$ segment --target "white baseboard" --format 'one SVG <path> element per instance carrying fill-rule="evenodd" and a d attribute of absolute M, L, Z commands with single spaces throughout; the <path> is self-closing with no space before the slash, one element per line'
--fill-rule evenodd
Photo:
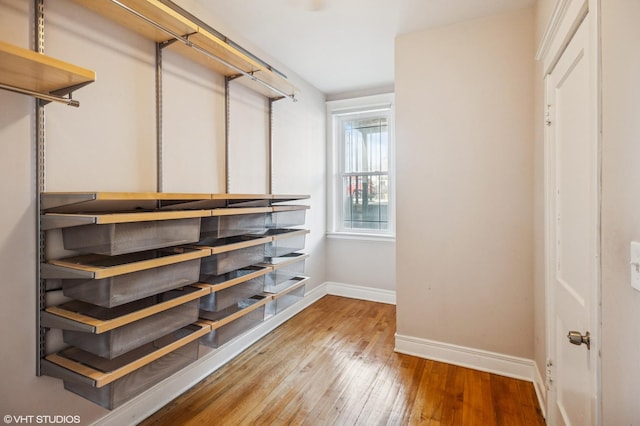
<path fill-rule="evenodd" d="M 394 291 L 380 289 L 335 282 L 326 282 L 325 284 L 327 288 L 327 294 L 370 301 L 396 305 L 396 292 Z"/>
<path fill-rule="evenodd" d="M 539 405 L 542 411 L 543 416 L 546 418 L 547 391 L 545 381 L 542 376 L 539 369 L 537 364 L 534 362 L 535 374 L 534 378 L 533 383 L 536 393 Z"/>
<path fill-rule="evenodd" d="M 395 351 L 401 353 L 460 366 L 522 380 L 532 382 L 543 414 L 546 418 L 545 408 L 546 404 L 546 388 L 537 365 L 533 360 L 472 348 L 396 334 L 395 342 Z"/>
<path fill-rule="evenodd" d="M 451 364 L 532 382 L 535 376 L 535 363 L 531 360 L 497 353 L 450 344 L 435 341 L 396 334 L 396 352 Z"/>

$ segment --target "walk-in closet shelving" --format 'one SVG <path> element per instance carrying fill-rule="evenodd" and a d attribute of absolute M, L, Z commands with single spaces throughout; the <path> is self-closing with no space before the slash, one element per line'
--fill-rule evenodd
<path fill-rule="evenodd" d="M 308 230 L 301 229 L 308 206 L 286 206 L 281 203 L 308 199 L 307 195 L 230 194 L 228 160 L 225 164 L 226 194 L 163 193 L 162 156 L 162 49 L 171 48 L 227 77 L 225 97 L 229 105 L 228 81 L 236 80 L 269 98 L 270 114 L 272 102 L 282 99 L 295 100 L 297 90 L 282 74 L 169 0 L 74 0 L 156 42 L 157 78 L 157 192 L 45 192 L 44 101 L 38 102 L 36 115 L 37 157 L 38 310 L 37 373 L 63 379 L 65 388 L 111 410 L 279 312 L 274 301 L 294 300 L 286 295 L 304 296 L 304 253 L 294 275 L 276 274 L 278 256 L 303 249 Z M 60 86 L 46 89 L 53 99 L 77 106 L 69 93 L 95 79 L 95 74 L 79 69 L 83 80 Z M 42 59 L 44 48 L 44 0 L 34 0 L 35 9 L 37 59 Z M 267 189 L 272 190 L 272 136 L 270 127 Z M 225 146 L 228 150 L 229 115 L 225 115 Z M 275 279 L 282 281 L 277 293 L 267 285 Z"/>
<path fill-rule="evenodd" d="M 278 204 L 285 200 L 300 200 L 308 197 L 238 194 L 96 193 L 42 193 L 41 198 L 43 228 L 48 235 L 45 259 L 41 266 L 41 275 L 48 293 L 55 294 L 63 302 L 47 304 L 41 312 L 40 324 L 52 334 L 41 361 L 41 373 L 62 379 L 67 389 L 109 409 L 114 408 L 209 352 L 215 350 L 279 312 L 304 293 L 303 284 L 308 279 L 302 275 L 286 275 L 277 291 L 269 285 L 277 268 L 295 262 L 289 259 L 278 262 L 274 245 L 304 237 L 309 230 L 268 228 L 278 221 L 272 216 L 284 211 L 306 211 L 306 206 L 284 207 Z M 214 218 L 225 218 L 213 226 L 202 227 L 201 223 Z M 304 217 L 299 217 L 289 225 L 302 226 Z M 298 240 L 294 249 L 304 249 Z"/>

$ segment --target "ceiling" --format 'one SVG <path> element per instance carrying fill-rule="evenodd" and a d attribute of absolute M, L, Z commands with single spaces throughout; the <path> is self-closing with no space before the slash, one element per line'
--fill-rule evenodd
<path fill-rule="evenodd" d="M 394 79 L 394 39 L 397 35 L 532 6 L 535 0 L 257 0 L 196 0 L 200 7 L 207 9 L 216 16 L 224 17 L 224 22 L 233 33 L 242 34 L 243 38 L 283 64 L 311 84 L 329 96 L 344 93 L 392 87 Z"/>

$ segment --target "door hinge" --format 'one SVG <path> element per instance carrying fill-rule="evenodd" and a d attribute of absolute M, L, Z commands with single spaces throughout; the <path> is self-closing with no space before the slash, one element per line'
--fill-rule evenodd
<path fill-rule="evenodd" d="M 551 112 L 550 112 L 552 104 L 548 104 L 546 105 L 545 114 L 545 123 L 547 126 L 551 126 L 552 125 L 551 116 Z"/>
<path fill-rule="evenodd" d="M 546 385 L 547 391 L 550 391 L 553 383 L 553 379 L 552 372 L 553 363 L 551 359 L 548 359 L 546 365 Z"/>

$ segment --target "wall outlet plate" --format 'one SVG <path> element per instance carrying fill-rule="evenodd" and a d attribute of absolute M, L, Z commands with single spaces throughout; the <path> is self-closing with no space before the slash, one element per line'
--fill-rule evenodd
<path fill-rule="evenodd" d="M 630 255 L 631 287 L 640 292 L 640 242 L 631 242 Z"/>

